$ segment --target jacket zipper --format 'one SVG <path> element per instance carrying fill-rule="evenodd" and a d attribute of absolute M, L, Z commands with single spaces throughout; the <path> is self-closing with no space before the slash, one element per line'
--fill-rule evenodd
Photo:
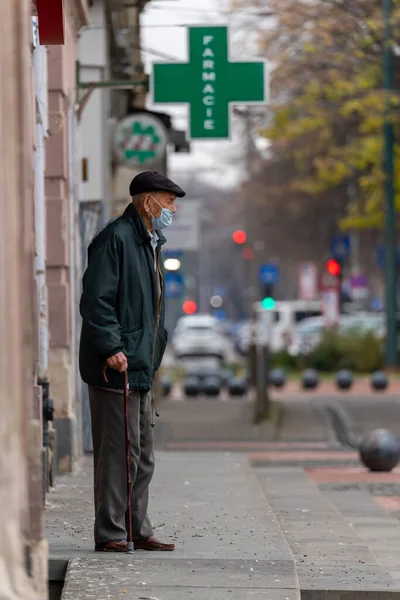
<path fill-rule="evenodd" d="M 153 349 L 152 356 L 152 365 L 154 368 L 154 362 L 156 346 L 157 335 L 159 327 L 161 307 L 164 290 L 163 280 L 162 273 L 160 267 L 160 251 L 158 247 L 157 252 L 157 276 L 160 282 L 160 294 L 158 299 L 158 303 L 156 317 L 156 323 L 154 333 Z M 157 287 L 158 290 L 158 284 Z"/>

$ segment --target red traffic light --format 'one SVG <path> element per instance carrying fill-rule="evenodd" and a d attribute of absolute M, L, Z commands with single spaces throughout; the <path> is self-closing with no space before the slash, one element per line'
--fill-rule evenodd
<path fill-rule="evenodd" d="M 191 315 L 197 312 L 197 306 L 195 302 L 191 300 L 188 300 L 184 302 L 182 308 L 184 313 L 188 315 Z"/>
<path fill-rule="evenodd" d="M 244 248 L 242 254 L 243 258 L 246 260 L 252 260 L 254 257 L 254 252 L 252 248 Z"/>
<path fill-rule="evenodd" d="M 342 270 L 341 267 L 340 263 L 336 260 L 335 259 L 331 259 L 326 262 L 326 269 L 329 274 L 336 277 L 340 275 Z"/>
<path fill-rule="evenodd" d="M 247 236 L 245 232 L 241 230 L 238 230 L 233 233 L 233 241 L 237 244 L 243 244 L 246 242 L 247 238 Z"/>

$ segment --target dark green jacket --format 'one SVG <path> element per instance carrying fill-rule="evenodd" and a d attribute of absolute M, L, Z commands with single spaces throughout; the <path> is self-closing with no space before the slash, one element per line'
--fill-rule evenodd
<path fill-rule="evenodd" d="M 80 344 L 80 370 L 83 381 L 91 385 L 123 389 L 123 375 L 107 367 L 108 384 L 104 380 L 102 372 L 105 360 L 122 350 L 127 357 L 130 388 L 144 390 L 151 389 L 155 373 L 160 365 L 167 342 L 167 333 L 164 327 L 165 306 L 164 295 L 164 277 L 160 249 L 166 239 L 158 232 L 159 239 L 157 251 L 159 268 L 161 275 L 161 297 L 158 293 L 157 276 L 154 267 L 154 260 L 149 233 L 136 209 L 130 204 L 122 215 L 108 223 L 95 237 L 88 248 L 88 266 L 83 278 L 83 291 L 80 304 L 80 312 L 83 320 Z"/>

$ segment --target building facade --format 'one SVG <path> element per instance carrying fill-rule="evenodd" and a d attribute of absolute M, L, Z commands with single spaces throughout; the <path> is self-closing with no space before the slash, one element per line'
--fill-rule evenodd
<path fill-rule="evenodd" d="M 54 418 L 57 464 L 58 470 L 64 472 L 72 470 L 74 461 L 80 452 L 79 420 L 80 416 L 80 388 L 77 370 L 77 289 L 80 272 L 78 251 L 79 237 L 79 223 L 77 189 L 76 185 L 79 177 L 75 160 L 76 150 L 76 105 L 77 97 L 76 82 L 77 44 L 79 31 L 88 24 L 88 8 L 82 0 L 69 0 L 65 6 L 65 45 L 50 46 L 48 58 L 49 114 L 49 135 L 46 145 L 46 183 L 45 187 L 47 219 L 47 250 L 46 273 L 48 292 L 49 336 L 49 372 L 50 394 L 54 402 Z"/>
<path fill-rule="evenodd" d="M 84 0 L 46 0 L 26 1 L 3 0 L 0 4 L 0 96 L 0 338 L 3 343 L 0 359 L 0 404 L 2 416 L 0 420 L 0 537 L 0 597 L 5 600 L 47 598 L 47 545 L 43 538 L 44 495 L 43 490 L 43 453 L 42 386 L 37 383 L 48 378 L 53 388 L 58 418 L 64 419 L 73 412 L 72 338 L 71 315 L 72 245 L 76 229 L 70 205 L 73 187 L 72 170 L 68 168 L 69 137 L 74 119 L 75 68 L 77 35 L 81 27 L 87 24 L 88 8 Z M 43 229 L 47 235 L 45 270 L 38 260 L 43 239 Z M 48 324 L 48 365 L 42 356 L 47 346 L 39 339 Z M 38 200 L 43 183 L 45 213 L 38 218 Z M 47 49 L 37 61 L 37 23 L 41 42 Z M 68 458 L 60 465 L 70 469 L 72 461 Z M 49 91 L 47 104 L 42 95 L 47 85 Z M 39 280 L 45 283 L 45 294 L 40 289 Z M 42 222 L 46 217 L 47 231 Z M 44 168 L 47 173 L 44 187 Z"/>
<path fill-rule="evenodd" d="M 36 308 L 33 264 L 34 254 L 34 178 L 33 163 L 34 141 L 34 99 L 32 75 L 32 40 L 31 7 L 28 3 L 5 0 L 0 3 L 0 33 L 2 41 L 0 51 L 0 156 L 0 338 L 3 342 L 0 363 L 0 375 L 2 379 L 0 390 L 0 500 L 2 508 L 0 515 L 0 538 L 2 542 L 0 553 L 0 597 L 5 598 L 43 598 L 45 593 L 47 562 L 46 546 L 42 539 L 42 509 L 40 473 L 41 440 L 40 395 L 35 385 L 35 324 Z"/>

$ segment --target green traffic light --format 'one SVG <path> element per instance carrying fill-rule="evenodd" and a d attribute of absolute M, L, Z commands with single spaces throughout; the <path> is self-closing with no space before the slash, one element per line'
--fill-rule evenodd
<path fill-rule="evenodd" d="M 268 310 L 270 310 L 274 309 L 275 305 L 275 300 L 271 297 L 267 297 L 263 299 L 261 303 L 263 309 Z"/>

